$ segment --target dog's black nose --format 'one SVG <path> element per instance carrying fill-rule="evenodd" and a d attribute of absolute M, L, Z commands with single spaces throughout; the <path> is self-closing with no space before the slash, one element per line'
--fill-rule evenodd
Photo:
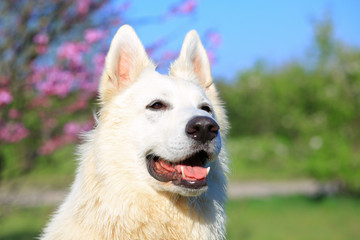
<path fill-rule="evenodd" d="M 194 139 L 195 140 L 204 143 L 213 139 L 218 135 L 219 125 L 212 119 L 208 117 L 200 116 L 199 117 L 195 117 L 188 122 L 185 129 L 187 136 Z"/>

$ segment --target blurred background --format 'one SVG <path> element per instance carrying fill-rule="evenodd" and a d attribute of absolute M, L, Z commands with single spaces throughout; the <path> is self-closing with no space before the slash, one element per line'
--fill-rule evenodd
<path fill-rule="evenodd" d="M 75 146 L 80 141 L 78 134 L 93 128 L 93 112 L 97 110 L 97 86 L 111 38 L 121 24 L 130 24 L 135 28 L 148 53 L 158 64 L 159 72 L 166 73 L 170 62 L 176 58 L 186 32 L 195 28 L 201 37 L 211 62 L 214 79 L 228 112 L 231 128 L 227 144 L 230 158 L 230 198 L 226 208 L 229 216 L 227 228 L 229 239 L 360 239 L 360 27 L 360 2 L 356 0 L 250 1 L 227 1 L 173 0 L 169 1 L 71 0 L 15 0 L 0 1 L 0 239 L 29 239 L 37 236 L 73 180 L 76 166 Z"/>

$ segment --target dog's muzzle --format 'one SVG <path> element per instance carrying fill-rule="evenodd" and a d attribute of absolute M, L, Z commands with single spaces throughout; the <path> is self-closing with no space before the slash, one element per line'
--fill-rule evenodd
<path fill-rule="evenodd" d="M 209 160 L 209 153 L 203 149 L 207 149 L 208 144 L 218 136 L 219 126 L 212 118 L 203 116 L 198 116 L 191 119 L 186 125 L 185 130 L 186 135 L 193 140 L 194 154 L 188 156 L 184 159 L 176 162 L 167 160 L 154 154 L 150 154 L 146 156 L 147 166 L 149 174 L 158 181 L 165 182 L 171 182 L 175 185 L 186 187 L 186 188 L 197 189 L 207 186 L 207 177 L 211 167 L 206 167 Z"/>

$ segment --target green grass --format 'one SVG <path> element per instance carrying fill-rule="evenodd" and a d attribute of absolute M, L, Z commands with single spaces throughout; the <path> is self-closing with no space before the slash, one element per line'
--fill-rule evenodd
<path fill-rule="evenodd" d="M 36 237 L 38 237 L 47 220 L 51 214 L 55 207 L 48 207 L 26 208 L 1 207 L 0 220 L 0 240 L 24 240 L 33 239 Z"/>
<path fill-rule="evenodd" d="M 232 200 L 228 202 L 227 208 L 228 220 L 227 227 L 229 240 L 317 240 L 321 239 L 332 240 L 345 240 L 360 239 L 360 199 L 341 197 L 333 197 L 320 200 L 313 200 L 303 197 L 293 197 L 279 197 L 259 199 Z M 39 235 L 47 220 L 55 207 L 19 208 L 8 208 L 2 207 L 0 217 L 0 240 L 15 240 L 30 239 Z"/>
<path fill-rule="evenodd" d="M 227 206 L 228 220 L 228 240 L 235 240 L 239 239 L 244 240 L 317 240 L 321 239 L 332 240 L 345 240 L 360 239 L 360 200 L 356 199 L 341 197 L 326 198 L 322 200 L 313 200 L 303 197 L 288 197 L 284 198 L 276 197 L 277 198 L 257 199 L 251 199 L 239 201 L 230 201 Z"/>

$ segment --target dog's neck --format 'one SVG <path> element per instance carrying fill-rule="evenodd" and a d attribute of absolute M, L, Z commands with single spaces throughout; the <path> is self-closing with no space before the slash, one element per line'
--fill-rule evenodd
<path fill-rule="evenodd" d="M 141 189 L 134 190 L 134 186 L 121 186 L 122 190 L 122 195 L 116 196 L 112 190 L 106 188 L 106 184 L 95 175 L 95 167 L 93 161 L 89 161 L 83 163 L 73 186 L 72 192 L 69 198 L 75 198 L 72 200 L 68 199 L 67 203 L 83 201 L 82 203 L 72 207 L 77 213 L 73 215 L 80 219 L 72 219 L 88 229 L 93 229 L 94 236 L 98 236 L 98 239 L 122 239 L 118 236 L 131 236 L 130 239 L 152 239 L 155 235 L 157 239 L 212 239 L 209 230 L 218 228 L 219 233 L 224 231 L 221 228 L 224 219 L 216 219 L 216 212 L 223 211 L 222 207 L 215 201 L 204 196 L 194 197 L 186 197 L 165 192 L 145 191 Z M 106 223 L 103 220 L 97 221 L 99 215 L 106 218 Z M 111 234 L 112 237 L 99 235 L 101 233 Z M 93 221 L 82 222 L 82 219 L 93 219 Z M 206 223 L 204 219 L 208 219 Z M 99 229 L 98 233 L 95 229 Z"/>

